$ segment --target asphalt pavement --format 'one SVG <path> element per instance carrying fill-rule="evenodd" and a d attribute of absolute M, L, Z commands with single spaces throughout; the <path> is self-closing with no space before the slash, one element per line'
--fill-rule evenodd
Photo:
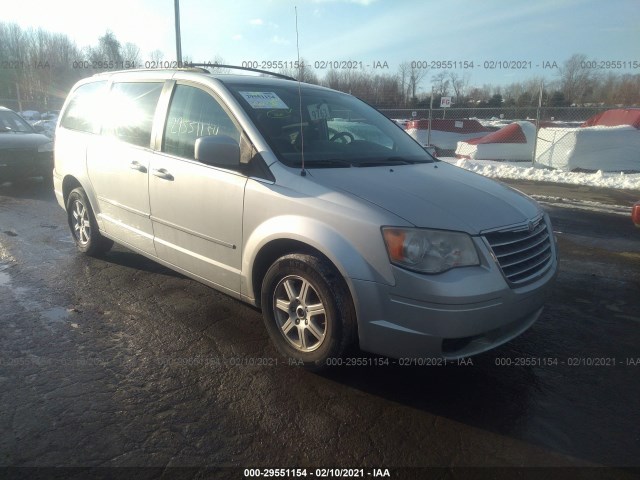
<path fill-rule="evenodd" d="M 63 213 L 49 187 L 36 180 L 20 186 L 0 185 L 0 466 L 47 467 L 204 467 L 257 468 L 320 468 L 339 467 L 350 468 L 459 467 L 640 467 L 640 232 L 624 214 L 567 206 L 553 197 L 624 207 L 640 198 L 640 193 L 512 182 L 515 187 L 544 199 L 560 244 L 561 266 L 556 288 L 540 320 L 529 331 L 506 345 L 460 364 L 408 366 L 361 352 L 353 353 L 360 366 L 342 366 L 317 375 L 289 365 L 271 346 L 258 311 L 118 246 L 99 260 L 76 253 Z M 640 470 L 614 471 L 614 475 L 634 475 Z"/>

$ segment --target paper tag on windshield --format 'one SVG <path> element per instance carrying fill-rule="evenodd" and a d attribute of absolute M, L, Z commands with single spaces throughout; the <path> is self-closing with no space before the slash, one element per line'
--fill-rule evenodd
<path fill-rule="evenodd" d="M 331 115 L 329 107 L 326 103 L 321 103 L 319 104 L 311 104 L 307 106 L 309 114 L 311 120 L 330 119 Z"/>
<path fill-rule="evenodd" d="M 239 92 L 252 108 L 257 109 L 288 109 L 289 107 L 279 98 L 275 92 L 244 92 Z"/>

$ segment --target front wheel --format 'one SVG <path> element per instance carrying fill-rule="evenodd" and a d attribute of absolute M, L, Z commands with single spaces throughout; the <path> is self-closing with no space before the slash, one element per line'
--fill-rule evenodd
<path fill-rule="evenodd" d="M 320 370 L 326 367 L 328 359 L 340 357 L 353 343 L 356 330 L 356 322 L 353 304 L 346 285 L 339 273 L 326 261 L 311 255 L 301 254 L 290 254 L 280 258 L 268 270 L 263 281 L 261 296 L 264 320 L 269 335 L 280 352 L 285 356 L 297 362 L 302 362 L 305 367 L 311 370 Z"/>
<path fill-rule="evenodd" d="M 68 223 L 74 240 L 78 250 L 88 255 L 95 256 L 107 252 L 113 245 L 113 241 L 102 236 L 99 232 L 97 223 L 84 189 L 79 187 L 73 190 L 69 195 L 67 202 L 67 209 Z"/>

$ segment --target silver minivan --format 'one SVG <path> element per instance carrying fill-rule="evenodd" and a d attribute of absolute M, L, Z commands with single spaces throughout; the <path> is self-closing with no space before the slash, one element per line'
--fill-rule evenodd
<path fill-rule="evenodd" d="M 434 159 L 394 122 L 352 95 L 287 79 L 247 75 L 215 75 L 198 68 L 104 73 L 77 82 L 66 101 L 56 131 L 54 185 L 57 201 L 67 212 L 69 226 L 78 249 L 90 255 L 104 254 L 116 242 L 222 292 L 261 308 L 268 333 L 282 354 L 314 370 L 338 362 L 355 344 L 365 351 L 396 358 L 458 359 L 485 351 L 520 335 L 538 319 L 557 273 L 557 251 L 549 218 L 533 200 L 506 186 Z"/>

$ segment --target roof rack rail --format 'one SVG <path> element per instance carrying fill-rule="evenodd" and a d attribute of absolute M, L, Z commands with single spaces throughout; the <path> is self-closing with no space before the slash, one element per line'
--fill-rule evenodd
<path fill-rule="evenodd" d="M 142 68 L 129 69 L 117 70 L 107 70 L 98 72 L 93 74 L 94 77 L 107 76 L 118 73 L 123 73 L 140 72 L 176 70 L 187 71 L 197 71 L 203 73 L 212 73 L 204 68 L 197 67 L 189 65 L 184 64 L 180 67 L 170 68 Z"/>
<path fill-rule="evenodd" d="M 248 71 L 270 75 L 275 77 L 284 79 L 289 80 L 296 81 L 296 79 L 292 77 L 286 75 L 259 69 L 247 67 L 237 66 L 224 64 L 212 63 L 198 63 L 184 62 L 182 67 L 193 67 L 214 68 L 226 68 L 231 69 Z"/>

